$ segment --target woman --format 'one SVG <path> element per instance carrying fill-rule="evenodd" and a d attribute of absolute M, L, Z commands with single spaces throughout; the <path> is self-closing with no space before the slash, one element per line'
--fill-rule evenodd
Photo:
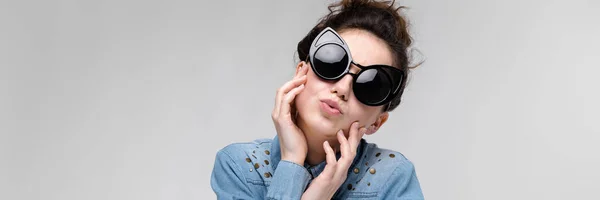
<path fill-rule="evenodd" d="M 407 49 L 411 43 L 406 21 L 399 14 L 393 2 L 377 2 L 366 0 L 345 0 L 329 7 L 330 12 L 298 43 L 297 49 L 300 61 L 297 65 L 295 77 L 278 89 L 272 117 L 277 133 L 274 139 L 264 139 L 246 143 L 238 143 L 229 145 L 218 152 L 211 179 L 211 185 L 219 199 L 339 199 L 357 198 L 364 199 L 424 199 L 412 163 L 398 152 L 380 148 L 362 139 L 363 135 L 375 134 L 388 119 L 389 113 L 397 107 L 406 84 L 409 67 Z"/>

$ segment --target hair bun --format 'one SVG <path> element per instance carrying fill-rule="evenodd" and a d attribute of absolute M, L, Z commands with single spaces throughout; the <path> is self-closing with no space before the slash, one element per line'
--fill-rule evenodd
<path fill-rule="evenodd" d="M 340 11 L 351 10 L 359 8 L 369 7 L 374 8 L 389 8 L 394 7 L 395 1 L 396 0 L 388 1 L 384 1 L 364 0 L 342 0 L 338 2 L 330 4 L 328 8 L 330 12 Z"/>

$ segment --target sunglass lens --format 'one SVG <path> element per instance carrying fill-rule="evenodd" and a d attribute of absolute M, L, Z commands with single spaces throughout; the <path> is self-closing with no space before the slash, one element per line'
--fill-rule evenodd
<path fill-rule="evenodd" d="M 313 61 L 314 68 L 317 74 L 327 79 L 333 79 L 337 78 L 345 72 L 348 65 L 349 59 L 347 54 L 345 50 L 341 46 L 334 44 L 327 44 L 317 49 L 314 56 Z"/>
<path fill-rule="evenodd" d="M 372 69 L 367 69 L 361 72 L 357 78 L 353 86 L 354 93 L 357 99 L 365 104 L 370 105 L 375 105 L 380 103 L 387 98 L 391 91 L 391 82 L 386 74 L 382 71 L 376 69 L 370 68 Z"/>

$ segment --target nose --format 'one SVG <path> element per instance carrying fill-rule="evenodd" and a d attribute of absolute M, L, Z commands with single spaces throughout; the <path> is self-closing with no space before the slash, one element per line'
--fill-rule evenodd
<path fill-rule="evenodd" d="M 347 74 L 339 80 L 334 84 L 331 92 L 334 93 L 340 98 L 346 102 L 349 98 L 351 94 L 352 90 L 353 76 L 349 74 Z M 350 73 L 355 74 L 357 74 L 360 69 L 352 64 L 351 66 Z"/>
<path fill-rule="evenodd" d="M 348 75 L 346 75 L 341 79 L 337 81 L 332 89 L 332 93 L 334 93 L 341 99 L 345 101 L 347 101 L 349 97 L 351 89 L 352 80 L 352 76 Z"/>

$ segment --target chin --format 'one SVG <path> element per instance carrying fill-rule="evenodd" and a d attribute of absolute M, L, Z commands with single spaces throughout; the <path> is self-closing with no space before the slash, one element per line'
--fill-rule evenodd
<path fill-rule="evenodd" d="M 302 107 L 297 107 L 299 112 L 300 124 L 298 124 L 305 133 L 307 137 L 314 137 L 335 138 L 337 132 L 340 128 L 340 123 L 343 117 L 342 116 L 334 117 L 327 116 L 322 112 L 319 99 L 317 98 L 311 98 L 301 93 L 297 98 L 297 103 Z"/>
<path fill-rule="evenodd" d="M 314 112 L 307 115 L 302 115 L 301 113 L 302 123 L 303 129 L 311 130 L 304 133 L 309 137 L 325 137 L 329 138 L 331 137 L 335 138 L 336 134 L 339 129 L 337 126 L 336 122 L 329 119 L 325 117 L 320 113 Z"/>

